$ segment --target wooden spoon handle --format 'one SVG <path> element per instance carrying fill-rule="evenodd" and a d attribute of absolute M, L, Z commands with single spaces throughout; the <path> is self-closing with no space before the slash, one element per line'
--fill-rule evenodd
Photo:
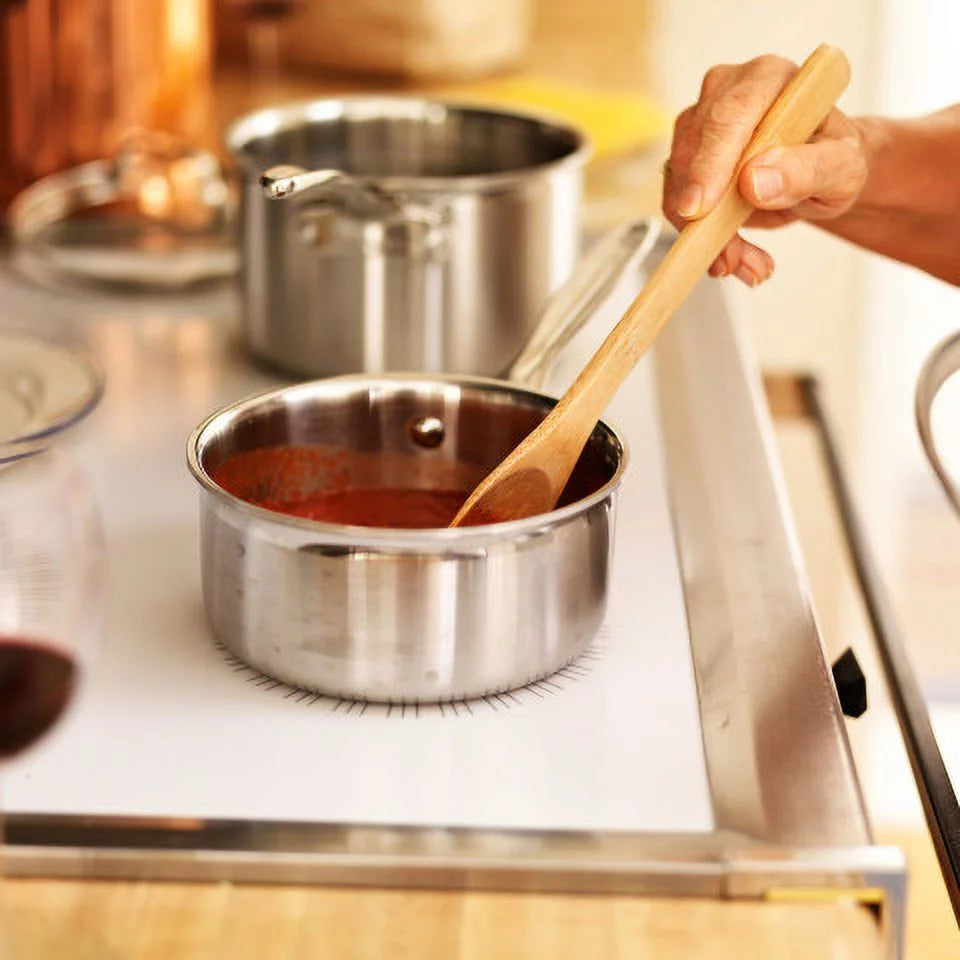
<path fill-rule="evenodd" d="M 516 519 L 553 509 L 593 428 L 619 386 L 728 241 L 749 216 L 752 206 L 739 194 L 736 175 L 715 208 L 703 218 L 686 226 L 631 306 L 548 416 L 510 453 L 474 491 L 455 518 L 452 527 L 477 521 Z M 777 146 L 804 143 L 824 119 L 849 80 L 849 64 L 841 50 L 824 45 L 817 48 L 783 90 L 758 127 L 741 160 L 741 165 L 759 152 Z"/>
<path fill-rule="evenodd" d="M 775 146 L 802 144 L 814 133 L 850 80 L 850 67 L 845 54 L 837 48 L 822 44 L 810 55 L 771 106 L 745 150 L 737 171 L 717 205 L 702 218 L 686 225 L 641 292 L 560 402 L 575 400 L 577 423 L 585 440 L 617 389 L 716 257 L 748 218 L 753 209 L 740 193 L 737 184 L 740 169 L 749 159 Z"/>

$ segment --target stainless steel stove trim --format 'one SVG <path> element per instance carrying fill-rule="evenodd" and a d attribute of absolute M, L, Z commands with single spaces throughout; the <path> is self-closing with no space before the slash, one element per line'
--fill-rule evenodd
<path fill-rule="evenodd" d="M 705 304 L 694 304 L 662 334 L 657 351 L 658 386 L 673 513 L 700 704 L 701 721 L 716 823 L 761 841 L 792 846 L 868 844 L 872 839 L 832 676 L 812 610 L 757 365 L 747 360 L 747 349 L 730 319 Z"/>
<path fill-rule="evenodd" d="M 888 847 L 868 846 L 795 849 L 759 844 L 749 838 L 722 830 L 707 834 L 572 833 L 539 831 L 487 831 L 462 828 L 364 827 L 261 821 L 178 821 L 124 817 L 68 818 L 33 815 L 17 817 L 8 865 L 14 875 L 35 874 L 96 878 L 184 879 L 184 862 L 189 859 L 191 880 L 302 883 L 372 886 L 406 886 L 461 889 L 497 889 L 658 895 L 764 897 L 774 888 L 805 889 L 827 886 L 852 891 L 872 889 L 901 875 L 900 852 Z M 90 855 L 76 855 L 80 847 L 90 847 Z"/>
<path fill-rule="evenodd" d="M 758 374 L 713 283 L 702 283 L 661 338 L 655 352 L 661 418 L 701 710 L 705 751 L 717 826 L 713 833 L 682 835 L 453 830 L 442 828 L 387 828 L 338 824 L 159 820 L 134 818 L 10 816 L 4 866 L 11 875 L 198 879 L 683 895 L 756 897 L 814 887 L 829 895 L 860 896 L 882 887 L 893 957 L 902 928 L 905 861 L 897 849 L 874 847 L 831 676 L 812 611 L 784 495 Z"/>

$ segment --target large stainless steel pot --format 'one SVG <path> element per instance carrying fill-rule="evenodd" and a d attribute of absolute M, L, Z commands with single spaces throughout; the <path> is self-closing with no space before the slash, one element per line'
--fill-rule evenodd
<path fill-rule="evenodd" d="M 948 379 L 960 370 L 960 331 L 943 340 L 927 358 L 918 378 L 915 397 L 916 418 L 921 441 L 928 458 L 936 473 L 952 506 L 960 515 L 960 487 L 952 477 L 938 449 L 934 435 L 932 423 L 933 404 L 941 388 Z M 953 437 L 960 436 L 960 432 L 954 432 Z"/>
<path fill-rule="evenodd" d="M 337 378 L 281 388 L 235 404 L 209 417 L 189 438 L 188 465 L 201 487 L 202 573 L 205 608 L 216 637 L 236 655 L 266 673 L 299 686 L 345 697 L 408 702 L 462 699 L 516 687 L 553 672 L 578 655 L 595 634 L 605 613 L 615 494 L 627 461 L 624 446 L 609 425 L 597 425 L 573 480 L 581 499 L 549 514 L 511 523 L 449 530 L 388 530 L 317 523 L 264 509 L 248 502 L 274 493 L 270 473 L 248 477 L 248 489 L 227 490 L 213 479 L 218 467 L 235 454 L 281 445 L 353 450 L 357 459 L 352 486 L 433 488 L 442 474 L 446 484 L 469 490 L 538 423 L 556 401 L 513 383 L 456 376 L 396 374 Z M 642 221 L 626 225 L 601 239 L 582 261 L 574 277 L 551 299 L 533 336 L 512 367 L 511 375 L 537 386 L 557 352 L 576 334 L 627 273 L 631 275 L 657 241 L 658 225 Z M 325 472 L 321 456 L 300 494 L 344 484 L 341 462 Z"/>
<path fill-rule="evenodd" d="M 242 234 L 244 322 L 248 347 L 259 358 L 295 374 L 322 376 L 365 371 L 416 370 L 501 375 L 526 342 L 550 293 L 570 276 L 578 254 L 582 168 L 588 151 L 580 131 L 533 117 L 415 99 L 359 97 L 288 105 L 252 113 L 233 124 L 226 139 L 243 175 Z"/>

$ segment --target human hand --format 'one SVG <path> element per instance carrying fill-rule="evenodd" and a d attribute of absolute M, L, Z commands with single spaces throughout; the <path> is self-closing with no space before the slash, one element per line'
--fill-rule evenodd
<path fill-rule="evenodd" d="M 663 213 L 678 228 L 712 210 L 733 177 L 740 158 L 761 119 L 797 69 L 796 63 L 768 54 L 743 64 L 715 66 L 705 74 L 698 102 L 681 113 L 676 120 L 670 156 L 664 169 Z M 741 169 L 736 182 L 742 195 L 755 209 L 746 226 L 775 227 L 797 219 L 817 221 L 840 217 L 853 206 L 867 181 L 868 161 L 864 138 L 856 121 L 834 108 L 807 144 L 791 147 L 778 147 L 756 156 Z M 764 281 L 773 273 L 774 261 L 766 251 L 737 235 L 710 266 L 711 276 L 734 275 L 752 287 Z"/>

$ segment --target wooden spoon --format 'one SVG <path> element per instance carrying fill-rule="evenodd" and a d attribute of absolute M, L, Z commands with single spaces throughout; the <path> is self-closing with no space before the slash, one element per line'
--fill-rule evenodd
<path fill-rule="evenodd" d="M 718 204 L 704 217 L 686 225 L 637 298 L 547 417 L 478 485 L 453 520 L 452 527 L 518 519 L 550 511 L 556 504 L 585 444 L 611 398 L 716 257 L 750 215 L 753 209 L 738 191 L 736 174 Z M 753 156 L 777 146 L 803 144 L 815 132 L 849 82 L 850 66 L 842 50 L 823 44 L 810 55 L 767 112 L 746 149 L 738 169 Z"/>

